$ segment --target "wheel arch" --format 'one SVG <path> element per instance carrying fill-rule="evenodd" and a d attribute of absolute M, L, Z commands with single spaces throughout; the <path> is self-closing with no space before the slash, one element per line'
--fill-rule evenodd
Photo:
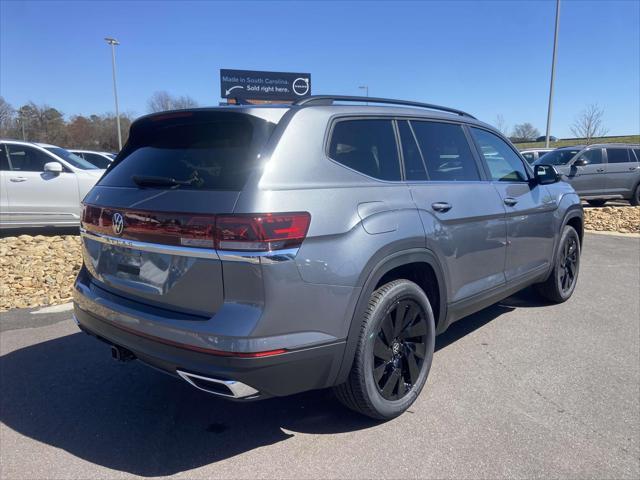
<path fill-rule="evenodd" d="M 581 206 L 576 206 L 571 208 L 566 212 L 560 229 L 559 236 L 566 225 L 572 226 L 577 232 L 580 240 L 580 244 L 583 245 L 584 231 L 584 215 L 583 210 Z"/>
<path fill-rule="evenodd" d="M 358 334 L 361 324 L 358 320 L 362 318 L 367 307 L 371 294 L 383 283 L 395 279 L 394 273 L 400 273 L 410 271 L 416 264 L 426 264 L 425 268 L 430 269 L 437 284 L 436 290 L 438 303 L 432 307 L 438 312 L 435 319 L 437 328 L 436 333 L 441 333 L 438 328 L 445 326 L 447 300 L 446 295 L 446 280 L 439 261 L 433 252 L 425 248 L 415 248 L 390 254 L 370 268 L 363 283 L 349 327 L 342 362 L 335 381 L 336 385 L 345 382 L 352 367 L 358 340 Z M 424 286 L 418 280 L 418 284 L 424 290 Z M 430 292 L 425 291 L 428 297 Z M 411 278 L 407 279 L 415 281 Z"/>

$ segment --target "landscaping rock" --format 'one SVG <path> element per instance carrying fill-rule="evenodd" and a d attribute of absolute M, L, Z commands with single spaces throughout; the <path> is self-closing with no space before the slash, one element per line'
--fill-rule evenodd
<path fill-rule="evenodd" d="M 55 236 L 38 236 L 20 235 L 0 238 L 0 312 L 15 308 L 30 308 L 47 305 L 65 303 L 71 300 L 73 281 L 82 263 L 80 237 L 75 235 Z"/>
<path fill-rule="evenodd" d="M 640 207 L 610 207 L 606 206 L 601 208 L 585 208 L 585 229 L 587 230 L 626 233 L 640 233 Z"/>

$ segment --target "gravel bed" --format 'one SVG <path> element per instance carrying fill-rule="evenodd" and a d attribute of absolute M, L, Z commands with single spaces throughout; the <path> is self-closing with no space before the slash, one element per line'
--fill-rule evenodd
<path fill-rule="evenodd" d="M 640 206 L 636 207 L 627 206 L 621 207 L 610 207 L 606 206 L 601 208 L 585 208 L 585 229 L 589 230 L 598 231 L 626 233 L 640 233 Z"/>
<path fill-rule="evenodd" d="M 19 235 L 21 236 L 0 238 L 0 312 L 13 308 L 26 308 L 65 303 L 71 300 L 73 281 L 82 263 L 80 247 L 80 237 L 76 235 L 52 236 L 42 236 Z"/>

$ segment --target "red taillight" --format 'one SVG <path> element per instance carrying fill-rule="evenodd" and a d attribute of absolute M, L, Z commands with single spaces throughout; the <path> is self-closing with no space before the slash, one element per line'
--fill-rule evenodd
<path fill-rule="evenodd" d="M 299 247 L 306 236 L 310 222 L 310 214 L 306 212 L 288 213 L 274 213 L 243 215 L 210 215 L 130 210 L 95 206 L 83 204 L 82 227 L 91 232 L 128 239 L 170 245 L 242 251 L 271 251 Z M 117 212 L 123 216 L 124 226 L 120 233 L 113 228 L 113 217 Z"/>
<path fill-rule="evenodd" d="M 222 250 L 268 251 L 299 247 L 306 236 L 310 222 L 310 215 L 306 212 L 299 212 L 295 213 L 287 213 L 247 215 L 222 215 L 217 217 L 216 224 L 216 248 Z"/>

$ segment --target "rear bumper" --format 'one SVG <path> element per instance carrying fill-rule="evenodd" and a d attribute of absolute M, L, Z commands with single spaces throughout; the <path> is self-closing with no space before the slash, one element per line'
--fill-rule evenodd
<path fill-rule="evenodd" d="M 328 387 L 332 385 L 341 362 L 345 344 L 341 342 L 295 350 L 271 356 L 255 358 L 242 358 L 223 356 L 191 350 L 168 344 L 134 333 L 79 307 L 77 302 L 74 306 L 76 320 L 83 331 L 108 343 L 125 348 L 133 352 L 138 359 L 151 366 L 177 376 L 179 371 L 218 379 L 238 381 L 260 392 L 254 398 L 264 398 L 272 396 L 283 396 L 310 390 Z"/>

